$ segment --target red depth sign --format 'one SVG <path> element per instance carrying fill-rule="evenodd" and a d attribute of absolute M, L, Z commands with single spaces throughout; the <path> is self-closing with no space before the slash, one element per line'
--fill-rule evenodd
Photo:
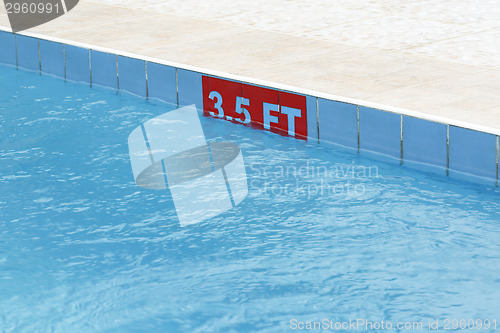
<path fill-rule="evenodd" d="M 303 139 L 307 139 L 307 120 L 306 97 L 301 95 L 283 92 L 271 89 L 206 76 L 202 76 L 203 98 L 203 105 L 204 115 L 236 122 L 244 124 L 250 124 L 256 127 L 291 136 Z"/>

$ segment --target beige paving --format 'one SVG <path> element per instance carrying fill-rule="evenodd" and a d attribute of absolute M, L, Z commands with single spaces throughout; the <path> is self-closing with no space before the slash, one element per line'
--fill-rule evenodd
<path fill-rule="evenodd" d="M 192 0 L 178 1 L 166 0 L 119 1 L 111 0 L 97 1 L 83 0 L 68 14 L 29 31 L 46 35 L 120 50 L 219 71 L 366 101 L 450 118 L 500 130 L 500 6 L 494 2 L 478 3 L 467 0 L 460 4 L 452 1 L 434 2 L 419 0 L 401 5 L 401 1 L 370 2 L 358 0 L 340 1 L 334 6 L 326 0 L 311 2 L 275 0 L 260 0 L 250 3 L 241 0 L 200 2 Z M 8 26 L 7 15 L 0 11 L 0 25 Z"/>

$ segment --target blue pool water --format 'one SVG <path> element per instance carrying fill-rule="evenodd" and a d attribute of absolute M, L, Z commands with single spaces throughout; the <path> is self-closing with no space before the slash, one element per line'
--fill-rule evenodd
<path fill-rule="evenodd" d="M 320 146 L 218 120 L 200 117 L 208 141 L 232 141 L 241 147 L 247 170 L 249 194 L 241 204 L 221 215 L 191 226 L 180 227 L 169 192 L 142 189 L 135 184 L 128 154 L 127 137 L 141 123 L 175 108 L 171 105 L 101 88 L 78 84 L 0 66 L 0 332 L 295 332 L 308 322 L 330 320 L 341 323 L 363 319 L 375 324 L 357 327 L 358 332 L 378 331 L 376 322 L 391 323 L 393 332 L 429 331 L 428 322 L 438 320 L 440 330 L 450 319 L 474 320 L 478 332 L 492 332 L 500 329 L 500 191 L 496 188 L 459 181 L 430 173 L 419 172 L 335 146 Z M 396 330 L 397 322 L 422 322 L 422 329 Z"/>

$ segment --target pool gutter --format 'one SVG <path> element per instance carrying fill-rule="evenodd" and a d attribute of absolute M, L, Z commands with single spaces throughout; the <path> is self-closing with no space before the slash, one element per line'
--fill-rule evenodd
<path fill-rule="evenodd" d="M 310 142 L 339 144 L 351 148 L 384 154 L 404 162 L 413 162 L 436 166 L 446 170 L 446 174 L 467 174 L 484 179 L 491 184 L 491 179 L 498 186 L 499 143 L 500 129 L 402 108 L 271 82 L 188 65 L 156 58 L 34 33 L 25 32 L 13 34 L 9 29 L 0 27 L 0 42 L 9 41 L 14 37 L 14 44 L 5 42 L 5 48 L 15 47 L 15 60 L 7 55 L 10 50 L 4 50 L 0 55 L 0 63 L 26 69 L 37 70 L 34 66 L 29 66 L 18 54 L 36 53 L 39 72 L 56 75 L 70 80 L 83 81 L 67 76 L 67 65 L 76 68 L 88 66 L 88 83 L 114 87 L 118 90 L 125 90 L 146 98 L 155 97 L 180 106 L 196 104 L 199 110 L 207 109 L 207 85 L 218 83 L 219 89 L 230 91 L 235 84 L 241 86 L 248 91 L 253 87 L 263 88 L 262 92 L 284 97 L 288 94 L 304 97 L 306 102 L 305 112 L 307 129 L 305 137 Z M 97 83 L 93 55 L 97 52 L 114 56 L 116 64 L 116 85 Z M 57 43 L 50 50 L 58 50 L 62 44 L 62 64 L 65 74 L 52 73 L 44 68 L 44 55 L 40 44 L 42 40 Z M 169 98 L 154 93 L 157 89 L 151 86 L 160 82 L 147 76 L 153 76 L 155 70 L 150 67 L 165 66 L 165 71 L 170 72 Z M 128 68 L 133 69 L 137 60 L 143 62 L 144 71 L 126 72 Z M 88 52 L 88 60 L 76 65 L 67 62 L 81 61 L 79 55 Z M 126 84 L 127 77 L 136 82 L 144 81 L 144 90 L 141 84 L 137 91 L 134 83 Z M 277 128 L 278 132 L 287 134 L 287 128 Z M 440 148 L 430 153 L 425 151 L 433 148 L 433 144 Z M 352 127 L 352 131 L 344 131 L 343 127 L 348 128 Z M 339 136 L 339 125 L 344 132 Z M 122 69 L 119 65 L 120 59 L 124 65 Z M 29 38 L 37 40 L 25 43 Z M 289 109 L 295 107 L 290 101 Z M 124 85 L 119 83 L 122 76 Z"/>

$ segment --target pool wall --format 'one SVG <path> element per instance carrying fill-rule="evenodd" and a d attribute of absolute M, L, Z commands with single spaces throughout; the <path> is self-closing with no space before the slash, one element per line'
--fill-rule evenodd
<path fill-rule="evenodd" d="M 128 92 L 147 99 L 155 98 L 181 106 L 194 104 L 207 115 L 318 143 L 331 143 L 362 151 L 367 151 L 392 157 L 400 163 L 419 168 L 430 168 L 454 177 L 472 177 L 486 183 L 499 186 L 499 168 L 500 130 L 421 113 L 313 91 L 202 69 L 143 56 L 28 33 L 18 34 L 0 30 L 0 63 L 55 76 L 68 80 L 107 87 Z"/>

